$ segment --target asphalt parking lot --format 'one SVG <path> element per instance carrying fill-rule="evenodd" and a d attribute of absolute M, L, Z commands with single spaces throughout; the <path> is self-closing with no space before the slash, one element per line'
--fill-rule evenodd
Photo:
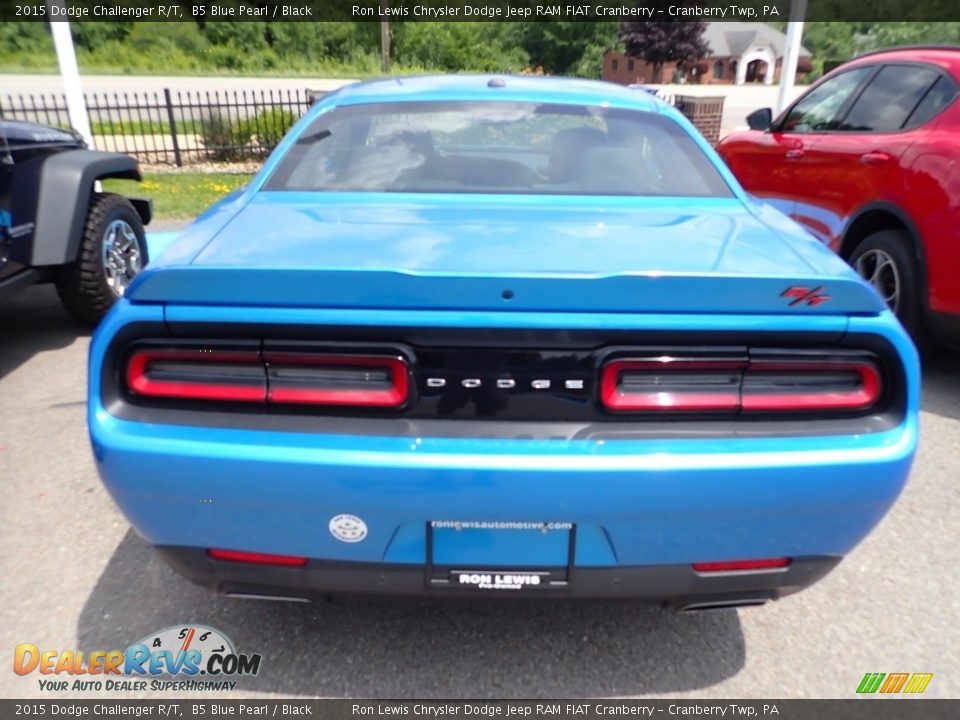
<path fill-rule="evenodd" d="M 943 354 L 925 369 L 921 447 L 908 488 L 881 526 L 825 580 L 807 591 L 763 608 L 682 615 L 625 603 L 541 604 L 336 603 L 307 605 L 220 598 L 186 582 L 157 560 L 127 525 L 99 483 L 88 446 L 84 416 L 88 333 L 68 318 L 50 287 L 37 287 L 0 302 L 0 647 L 9 663 L 15 643 L 30 642 L 43 649 L 113 650 L 167 626 L 198 622 L 224 631 L 241 651 L 263 654 L 261 675 L 240 685 L 234 694 L 416 698 L 680 696 L 730 698 L 851 697 L 865 672 L 933 672 L 927 696 L 960 697 L 960 576 L 956 565 L 960 532 L 960 357 Z M 42 697 L 35 674 L 22 678 L 0 663 L 0 697 Z"/>

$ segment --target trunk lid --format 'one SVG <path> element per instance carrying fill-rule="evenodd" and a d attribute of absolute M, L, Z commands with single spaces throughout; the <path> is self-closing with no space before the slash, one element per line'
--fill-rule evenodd
<path fill-rule="evenodd" d="M 764 313 L 874 313 L 883 310 L 882 301 L 840 259 L 798 230 L 795 236 L 763 223 L 736 199 L 483 197 L 396 196 L 283 192 L 259 194 L 191 258 L 145 270 L 127 294 L 134 301 L 198 304 L 352 308 L 597 312 Z"/>

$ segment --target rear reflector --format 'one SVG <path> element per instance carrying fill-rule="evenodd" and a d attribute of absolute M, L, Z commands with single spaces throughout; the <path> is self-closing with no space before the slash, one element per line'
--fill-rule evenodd
<path fill-rule="evenodd" d="M 129 358 L 126 369 L 126 383 L 131 392 L 137 395 L 149 397 L 200 400 L 262 402 L 266 400 L 266 376 L 256 351 L 209 350 L 198 348 L 194 349 L 145 349 L 135 351 Z"/>
<path fill-rule="evenodd" d="M 737 561 L 710 562 L 694 563 L 692 565 L 693 570 L 701 573 L 724 572 L 747 571 L 777 569 L 787 567 L 791 562 L 790 558 L 772 558 L 768 559 L 761 559 Z"/>
<path fill-rule="evenodd" d="M 838 411 L 865 411 L 877 404 L 881 398 L 882 384 L 879 368 L 868 359 L 826 358 L 699 359 L 667 357 L 612 360 L 601 371 L 600 398 L 605 409 L 616 412 L 689 411 L 730 413 Z"/>
<path fill-rule="evenodd" d="M 306 557 L 279 555 L 219 549 L 208 549 L 207 555 L 216 560 L 230 562 L 260 565 L 269 565 L 291 567 L 300 567 L 305 565 L 307 561 Z"/>
<path fill-rule="evenodd" d="M 323 356 L 289 353 L 271 353 L 264 356 L 268 366 L 269 389 L 268 396 L 269 402 L 325 405 L 379 407 L 398 407 L 406 402 L 409 388 L 407 364 L 402 357 L 364 356 Z"/>

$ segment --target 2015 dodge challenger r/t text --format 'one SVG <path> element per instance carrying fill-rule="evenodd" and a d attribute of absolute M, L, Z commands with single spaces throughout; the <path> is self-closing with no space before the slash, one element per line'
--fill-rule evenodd
<path fill-rule="evenodd" d="M 105 486 L 141 536 L 184 576 L 227 594 L 304 598 L 340 593 L 637 598 L 686 609 L 757 604 L 800 590 L 828 573 L 885 515 L 906 481 L 917 442 L 919 373 L 915 348 L 880 296 L 840 259 L 779 212 L 750 200 L 711 148 L 679 113 L 650 95 L 602 83 L 560 79 L 454 76 L 380 81 L 346 87 L 322 99 L 291 131 L 250 184 L 207 211 L 137 277 L 95 333 L 90 355 L 89 422 L 95 457 Z"/>

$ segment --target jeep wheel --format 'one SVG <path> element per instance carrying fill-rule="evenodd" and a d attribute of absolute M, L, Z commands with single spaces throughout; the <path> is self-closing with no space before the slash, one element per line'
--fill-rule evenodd
<path fill-rule="evenodd" d="M 62 268 L 56 282 L 59 295 L 66 309 L 80 321 L 95 324 L 123 294 L 131 281 L 147 262 L 147 249 L 143 227 L 138 213 L 125 198 L 114 194 L 93 194 L 76 261 Z"/>

